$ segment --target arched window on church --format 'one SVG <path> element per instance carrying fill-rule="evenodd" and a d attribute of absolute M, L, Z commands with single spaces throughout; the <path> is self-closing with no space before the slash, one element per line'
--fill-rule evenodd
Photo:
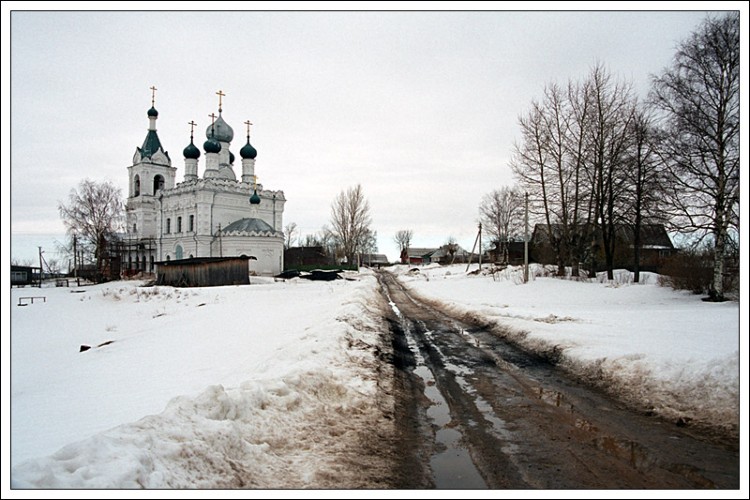
<path fill-rule="evenodd" d="M 177 260 L 181 260 L 183 257 L 183 248 L 180 246 L 182 245 L 177 245 L 175 249 L 175 259 Z"/>
<path fill-rule="evenodd" d="M 134 179 L 134 185 L 133 189 L 134 197 L 136 197 L 140 195 L 140 179 L 139 175 L 136 175 Z"/>
<path fill-rule="evenodd" d="M 154 178 L 153 186 L 154 190 L 153 191 L 155 195 L 159 189 L 160 190 L 164 188 L 164 177 L 161 175 L 156 175 Z"/>

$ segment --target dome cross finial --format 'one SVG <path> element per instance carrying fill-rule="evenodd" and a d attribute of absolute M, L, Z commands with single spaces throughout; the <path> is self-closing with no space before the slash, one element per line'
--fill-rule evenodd
<path fill-rule="evenodd" d="M 154 107 L 155 99 L 155 93 L 157 89 L 156 87 L 152 85 L 150 88 L 150 89 L 152 92 L 152 107 Z"/>
<path fill-rule="evenodd" d="M 194 128 L 197 124 L 192 120 L 190 120 L 192 121 L 187 123 L 191 126 L 191 132 L 190 134 L 191 138 L 191 142 L 193 141 L 194 129 Z"/>
<path fill-rule="evenodd" d="M 248 120 L 243 123 L 246 124 L 247 128 L 247 136 L 249 142 L 250 133 L 250 129 L 251 125 L 254 125 Z"/>
<path fill-rule="evenodd" d="M 221 114 L 222 110 L 222 97 L 226 96 L 226 94 L 221 90 L 215 93 L 219 96 L 219 111 Z"/>

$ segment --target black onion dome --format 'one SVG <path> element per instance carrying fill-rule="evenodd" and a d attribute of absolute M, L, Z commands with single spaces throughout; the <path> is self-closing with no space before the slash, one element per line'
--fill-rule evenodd
<path fill-rule="evenodd" d="M 221 150 L 221 146 L 219 142 L 213 138 L 209 138 L 209 139 L 205 141 L 203 146 L 206 153 L 219 153 Z"/>
<path fill-rule="evenodd" d="M 243 159 L 255 159 L 257 155 L 257 151 L 250 143 L 248 138 L 247 144 L 240 149 L 240 154 Z"/>
<path fill-rule="evenodd" d="M 249 200 L 251 205 L 257 205 L 261 203 L 261 200 L 258 194 L 257 195 L 257 190 L 254 190 L 254 191 Z"/>
<path fill-rule="evenodd" d="M 192 139 L 190 143 L 183 151 L 183 154 L 186 159 L 198 159 L 200 156 L 200 150 L 194 145 Z"/>

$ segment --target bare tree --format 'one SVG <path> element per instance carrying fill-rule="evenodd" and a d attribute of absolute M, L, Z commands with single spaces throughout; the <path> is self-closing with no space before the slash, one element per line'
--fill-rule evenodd
<path fill-rule="evenodd" d="M 515 144 L 513 155 L 510 165 L 519 183 L 529 195 L 530 201 L 530 212 L 535 216 L 544 220 L 547 228 L 551 229 L 554 218 L 552 211 L 552 206 L 554 202 L 550 178 L 552 177 L 549 166 L 548 149 L 549 140 L 544 117 L 544 105 L 533 99 L 530 111 L 518 118 L 521 131 L 521 142 Z M 549 230 L 548 235 L 548 241 L 558 261 L 558 267 L 564 269 L 561 248 L 561 241 L 555 232 Z"/>
<path fill-rule="evenodd" d="M 364 237 L 362 238 L 361 245 L 357 253 L 363 257 L 368 259 L 367 261 L 363 261 L 362 264 L 367 264 L 365 265 L 371 266 L 372 262 L 371 261 L 372 255 L 378 251 L 377 238 L 377 231 L 374 231 L 368 228 L 365 233 Z"/>
<path fill-rule="evenodd" d="M 319 233 L 319 237 L 320 245 L 323 246 L 326 253 L 331 259 L 332 263 L 336 263 L 337 257 L 342 255 L 342 250 L 337 238 L 329 226 L 324 224 Z"/>
<path fill-rule="evenodd" d="M 61 267 L 60 261 L 57 259 L 51 259 L 47 261 L 46 261 L 48 273 L 49 272 L 52 276 L 60 274 L 62 270 Z"/>
<path fill-rule="evenodd" d="M 588 126 L 590 112 L 589 83 L 585 80 L 583 84 L 569 83 L 567 91 L 555 84 L 545 86 L 543 102 L 532 101 L 531 110 L 519 119 L 522 135 L 522 142 L 516 145 L 511 166 L 523 189 L 530 194 L 531 213 L 544 221 L 545 235 L 556 258 L 559 275 L 564 275 L 567 263 L 572 266 L 574 275 L 578 275 L 578 265 L 590 239 L 584 235 L 592 208 L 590 200 L 590 181 L 584 174 L 588 161 L 590 139 Z"/>
<path fill-rule="evenodd" d="M 85 178 L 79 185 L 78 190 L 72 189 L 69 196 L 68 204 L 58 202 L 58 209 L 69 236 L 74 237 L 94 249 L 97 274 L 100 279 L 103 275 L 106 262 L 106 251 L 109 241 L 122 228 L 123 216 L 123 204 L 121 196 L 121 190 L 109 182 L 98 183 Z"/>
<path fill-rule="evenodd" d="M 459 246 L 455 237 L 451 236 L 447 240 L 444 246 L 446 251 L 450 257 L 450 264 L 454 264 L 456 254 L 458 253 Z"/>
<path fill-rule="evenodd" d="M 286 249 L 290 248 L 294 245 L 295 239 L 295 234 L 297 231 L 297 223 L 291 222 L 285 226 L 284 231 L 285 237 L 285 241 L 284 245 Z"/>
<path fill-rule="evenodd" d="M 369 204 L 364 195 L 361 185 L 357 185 L 341 192 L 334 201 L 331 208 L 331 230 L 349 264 L 353 265 L 356 261 L 357 252 L 365 247 L 370 230 L 371 218 L 369 212 Z"/>
<path fill-rule="evenodd" d="M 11 261 L 11 265 L 16 266 L 33 267 L 38 264 L 38 262 L 31 258 L 20 259 L 16 258 L 12 258 Z"/>
<path fill-rule="evenodd" d="M 631 201 L 627 208 L 627 218 L 631 223 L 633 235 L 633 264 L 634 282 L 640 282 L 640 268 L 642 237 L 642 229 L 645 223 L 658 221 L 664 222 L 663 211 L 663 197 L 665 181 L 663 164 L 660 160 L 660 150 L 662 146 L 662 137 L 656 128 L 652 113 L 640 103 L 635 112 L 630 131 L 632 141 L 627 161 L 627 172 L 628 197 Z"/>
<path fill-rule="evenodd" d="M 394 236 L 394 242 L 398 245 L 400 253 L 400 258 L 402 263 L 408 263 L 408 252 L 413 235 L 413 231 L 410 229 L 403 229 L 396 232 Z"/>
<path fill-rule="evenodd" d="M 694 233 L 701 239 L 708 235 L 713 239 L 714 251 L 713 279 L 709 295 L 712 300 L 719 301 L 724 300 L 723 274 L 730 229 L 737 231 L 739 226 L 740 154 L 740 14 L 732 12 L 717 18 L 708 17 L 689 38 L 680 43 L 671 66 L 653 80 L 652 100 L 664 114 L 664 126 L 670 138 L 670 147 L 666 157 L 671 175 L 670 214 L 674 223 L 673 228 L 685 233 Z"/>
<path fill-rule="evenodd" d="M 320 236 L 316 234 L 308 234 L 304 236 L 306 237 L 300 239 L 300 246 L 305 247 L 310 247 L 323 246 L 322 240 Z"/>
<path fill-rule="evenodd" d="M 484 196 L 479 206 L 480 220 L 482 226 L 496 246 L 496 258 L 506 264 L 508 260 L 508 243 L 523 231 L 523 197 L 517 188 L 505 186 L 498 190 L 494 190 Z"/>
<path fill-rule="evenodd" d="M 569 161 L 567 178 L 569 182 L 568 195 L 569 200 L 567 215 L 567 247 L 573 276 L 580 276 L 580 263 L 590 261 L 593 253 L 592 242 L 594 238 L 594 208 L 593 189 L 586 174 L 586 169 L 590 159 L 591 141 L 589 130 L 592 108 L 590 99 L 591 85 L 589 79 L 579 83 L 569 82 L 567 92 L 569 104 L 568 133 L 566 144 Z M 595 274 L 595 266 L 591 265 L 589 272 L 590 277 Z"/>
<path fill-rule="evenodd" d="M 589 77 L 590 86 L 591 114 L 589 130 L 591 149 L 587 168 L 589 179 L 593 188 L 593 203 L 604 254 L 608 280 L 614 279 L 614 260 L 617 238 L 617 227 L 623 223 L 622 210 L 626 194 L 626 156 L 629 145 L 630 129 L 634 114 L 634 103 L 631 84 L 615 81 L 610 73 L 599 63 L 593 68 Z"/>

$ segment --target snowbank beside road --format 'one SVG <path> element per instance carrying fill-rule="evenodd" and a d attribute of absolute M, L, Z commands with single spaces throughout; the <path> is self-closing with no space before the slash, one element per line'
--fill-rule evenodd
<path fill-rule="evenodd" d="M 739 430 L 739 307 L 737 302 L 714 303 L 703 302 L 699 296 L 658 286 L 655 274 L 645 274 L 642 284 L 630 284 L 629 273 L 619 272 L 613 283 L 602 279 L 592 282 L 566 280 L 542 276 L 546 273 L 540 266 L 532 266 L 530 283 L 522 285 L 522 269 L 512 267 L 494 274 L 467 274 L 465 264 L 445 267 L 425 266 L 412 273 L 406 265 L 393 268 L 406 285 L 423 297 L 436 300 L 458 315 L 470 315 L 504 328 L 513 340 L 528 349 L 544 353 L 581 378 L 606 388 L 628 402 L 676 421 L 688 422 L 734 434 Z"/>
<path fill-rule="evenodd" d="M 14 310 L 12 321 L 13 396 L 12 483 L 18 488 L 338 488 L 383 487 L 388 465 L 378 449 L 393 431 L 393 422 L 385 416 L 393 406 L 377 385 L 388 383 L 387 374 L 379 373 L 378 345 L 386 328 L 376 307 L 375 277 L 365 274 L 356 281 L 315 282 L 303 281 L 234 287 L 175 289 L 170 287 L 142 288 L 125 281 L 90 287 L 82 294 L 66 289 L 46 289 L 47 302 Z M 98 345 L 108 339 L 115 342 L 79 354 L 79 344 Z"/>

